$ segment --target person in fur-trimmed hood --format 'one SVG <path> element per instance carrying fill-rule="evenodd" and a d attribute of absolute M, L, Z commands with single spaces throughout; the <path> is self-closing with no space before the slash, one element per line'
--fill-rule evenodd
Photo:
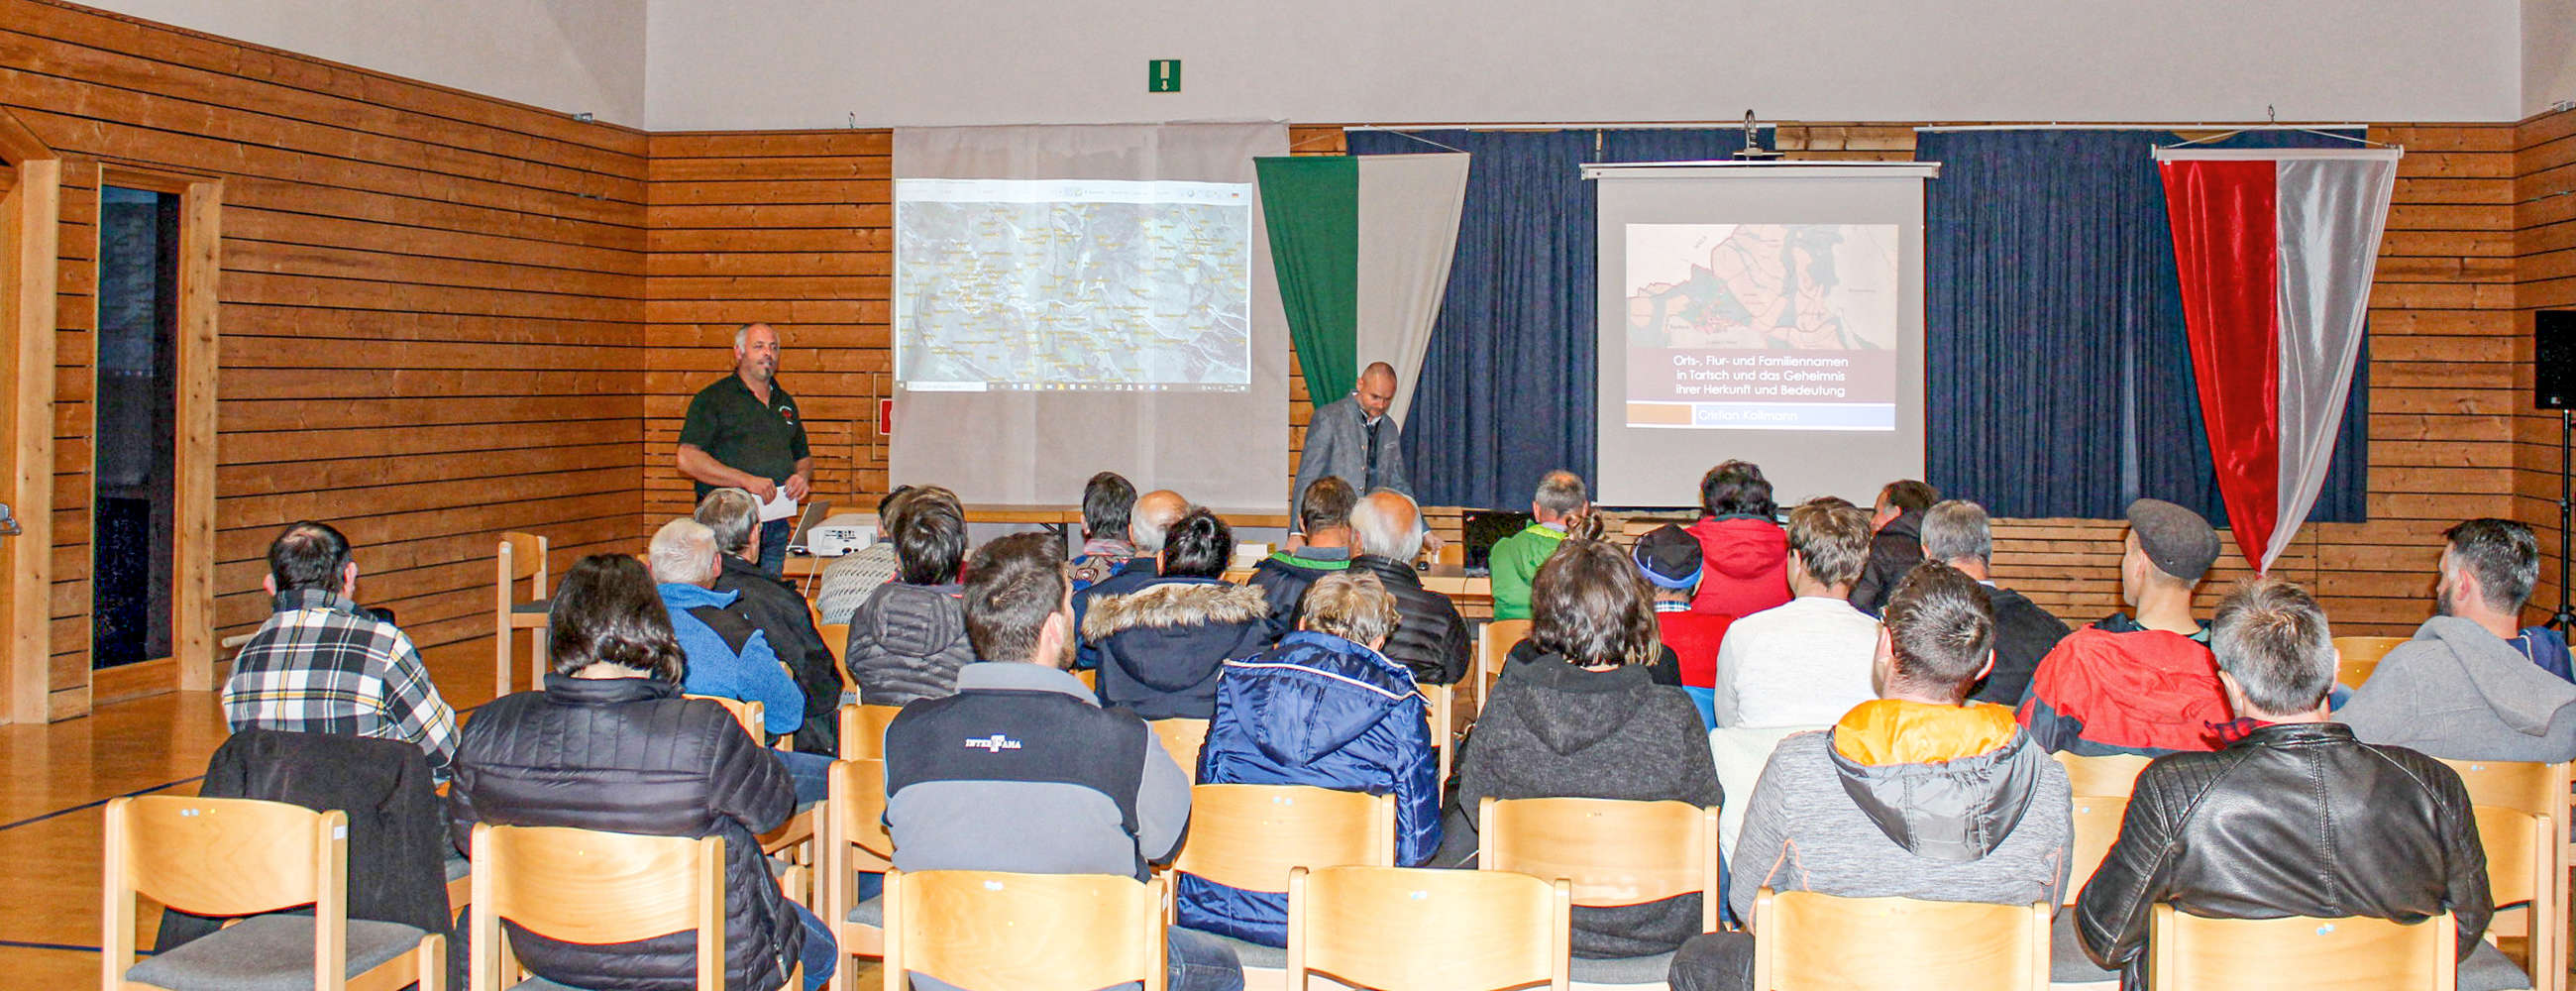
<path fill-rule="evenodd" d="M 1081 634 L 1100 654 L 1098 693 L 1103 706 L 1127 707 L 1144 719 L 1186 718 L 1207 719 L 1213 714 L 1216 686 L 1224 661 L 1257 653 L 1269 646 L 1268 603 L 1259 589 L 1227 583 L 1221 579 L 1235 546 L 1229 525 L 1205 508 L 1192 508 L 1170 527 L 1159 555 L 1160 576 L 1131 591 L 1094 598 L 1081 624 Z"/>

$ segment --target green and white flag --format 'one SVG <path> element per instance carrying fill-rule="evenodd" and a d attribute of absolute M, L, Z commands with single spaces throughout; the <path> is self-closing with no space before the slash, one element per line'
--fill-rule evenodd
<path fill-rule="evenodd" d="M 1262 157 L 1255 161 L 1274 265 L 1293 340 L 1313 402 L 1319 406 L 1345 396 L 1366 364 L 1383 360 L 1397 369 L 1399 386 L 1390 414 L 1403 423 L 1446 286 L 1456 245 L 1470 156 L 1462 152 L 1412 155 Z"/>

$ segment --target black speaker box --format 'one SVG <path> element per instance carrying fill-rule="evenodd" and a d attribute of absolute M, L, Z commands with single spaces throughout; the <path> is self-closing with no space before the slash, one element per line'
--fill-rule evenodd
<path fill-rule="evenodd" d="M 2576 405 L 2576 310 L 2542 310 L 2535 313 L 2534 390 L 2536 407 L 2542 409 L 2566 409 Z"/>

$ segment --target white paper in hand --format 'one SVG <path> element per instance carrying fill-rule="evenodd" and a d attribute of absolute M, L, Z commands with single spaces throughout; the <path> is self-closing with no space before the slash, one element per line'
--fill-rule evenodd
<path fill-rule="evenodd" d="M 786 496 L 783 484 L 773 492 L 773 497 L 761 506 L 758 519 L 763 522 L 792 518 L 798 513 L 798 501 Z"/>

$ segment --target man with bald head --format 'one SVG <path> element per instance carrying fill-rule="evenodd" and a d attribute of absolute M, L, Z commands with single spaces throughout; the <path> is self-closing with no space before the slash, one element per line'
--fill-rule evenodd
<path fill-rule="evenodd" d="M 1300 518 L 1304 492 L 1316 481 L 1327 476 L 1338 476 L 1362 493 L 1384 489 L 1409 496 L 1413 493 L 1405 468 L 1398 426 L 1387 414 L 1394 400 L 1397 383 L 1393 367 L 1383 361 L 1366 366 L 1350 395 L 1314 409 L 1308 425 L 1298 471 L 1291 494 L 1291 517 Z"/>
<path fill-rule="evenodd" d="M 1466 672 L 1469 648 L 1469 627 L 1446 596 L 1423 588 L 1412 563 L 1423 547 L 1426 531 L 1418 506 L 1406 494 L 1382 489 L 1362 498 L 1351 512 L 1350 525 L 1356 536 L 1356 554 L 1349 571 L 1374 573 L 1397 602 L 1399 624 L 1380 651 L 1388 658 L 1408 666 L 1418 683 L 1449 684 L 1460 680 Z"/>
<path fill-rule="evenodd" d="M 813 477 L 808 439 L 797 403 L 774 379 L 780 352 L 780 336 L 767 324 L 751 323 L 737 329 L 733 338 L 734 372 L 698 391 L 688 407 L 678 441 L 677 468 L 695 482 L 695 498 L 702 501 L 718 488 L 740 488 L 767 502 L 782 490 L 789 499 L 805 500 Z M 794 520 L 791 516 L 762 523 L 758 567 L 774 577 L 781 572 Z"/>
<path fill-rule="evenodd" d="M 1164 548 L 1169 527 L 1183 516 L 1191 507 L 1187 499 L 1175 491 L 1165 489 L 1147 493 L 1137 498 L 1130 511 L 1128 536 L 1135 553 L 1116 574 L 1092 584 L 1074 593 L 1075 629 L 1079 630 L 1090 603 L 1103 596 L 1121 595 L 1139 590 L 1160 577 L 1158 557 Z M 1080 646 L 1075 667 L 1082 669 L 1097 668 L 1098 656 L 1095 646 L 1086 640 Z"/>

